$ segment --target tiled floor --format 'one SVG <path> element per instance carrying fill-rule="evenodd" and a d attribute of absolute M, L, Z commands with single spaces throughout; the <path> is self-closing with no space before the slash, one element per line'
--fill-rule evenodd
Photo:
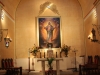
<path fill-rule="evenodd" d="M 42 72 L 34 71 L 32 71 L 28 73 L 27 71 L 23 71 L 23 75 L 42 75 Z M 62 72 L 61 75 L 78 75 L 78 72 L 71 72 L 73 73 L 69 72 Z"/>
<path fill-rule="evenodd" d="M 38 71 L 32 71 L 28 72 L 28 70 L 23 70 L 22 73 L 22 75 L 42 75 L 42 72 Z M 78 72 L 68 71 L 70 70 L 67 71 L 63 70 L 65 71 L 61 71 L 60 74 L 61 75 L 78 75 Z M 0 72 L 0 75 L 5 75 L 5 71 L 4 73 Z"/>

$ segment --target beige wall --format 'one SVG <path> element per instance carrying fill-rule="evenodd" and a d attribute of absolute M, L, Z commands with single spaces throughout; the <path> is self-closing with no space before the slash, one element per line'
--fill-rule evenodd
<path fill-rule="evenodd" d="M 92 42 L 90 41 L 92 40 L 88 39 L 88 35 L 90 35 L 93 27 L 96 31 L 96 36 L 97 40 L 99 40 L 99 36 L 98 31 L 95 25 L 94 27 L 92 24 L 98 25 L 98 21 L 96 20 L 99 18 L 95 17 L 95 15 L 94 11 L 95 7 L 92 12 L 91 10 L 91 12 L 87 17 L 84 22 L 85 28 L 85 32 L 86 36 L 85 34 L 86 40 L 86 51 L 87 55 L 93 55 L 91 56 L 100 55 L 100 51 L 98 50 L 100 50 L 100 46 L 98 45 L 100 45 L 99 41 L 97 42 Z"/>
<path fill-rule="evenodd" d="M 97 14 L 98 21 L 98 25 L 100 25 L 100 9 L 99 11 L 100 7 L 100 0 L 96 6 Z"/>
<path fill-rule="evenodd" d="M 72 46 L 73 50 L 74 48 L 78 50 L 77 55 L 79 56 L 85 53 L 84 44 L 84 31 L 83 22 L 82 11 L 80 5 L 77 0 L 62 0 L 64 1 L 58 0 L 51 0 L 49 1 L 53 3 L 57 6 L 58 12 L 59 10 L 60 15 L 58 15 L 54 13 L 50 10 L 49 9 L 45 11 L 45 12 L 38 16 L 61 16 L 61 23 L 62 31 L 61 29 L 62 35 L 62 44 L 66 44 L 67 45 Z M 16 41 L 15 45 L 16 55 L 17 58 L 21 58 L 28 57 L 28 49 L 32 47 L 33 47 L 34 44 L 37 44 L 36 27 L 36 18 L 34 17 L 37 17 L 40 9 L 40 5 L 46 2 L 48 0 L 31 0 L 29 1 L 25 0 L 21 0 L 21 1 L 17 9 L 16 16 L 15 35 L 16 33 L 15 41 Z M 73 53 L 72 50 L 69 54 L 70 57 Z"/>
<path fill-rule="evenodd" d="M 1 20 L 0 27 L 0 29 L 8 29 L 8 38 L 9 36 L 12 40 L 12 42 L 11 42 L 9 47 L 7 48 L 5 47 L 4 40 L 5 36 L 7 32 L 5 31 L 3 31 L 3 38 L 1 43 L 0 41 L 0 57 L 3 58 L 14 58 L 14 33 L 15 19 L 14 21 L 15 17 L 15 14 L 16 8 L 20 0 L 12 0 L 14 1 L 8 0 L 10 1 L 6 0 L 0 0 L 4 6 L 2 8 L 4 12 L 4 20 Z"/>
<path fill-rule="evenodd" d="M 72 46 L 72 49 L 74 48 L 78 50 L 77 55 L 77 56 L 84 55 L 85 53 L 88 55 L 92 55 L 99 54 L 99 44 L 97 43 L 92 42 L 88 39 L 87 38 L 90 33 L 93 26 L 91 25 L 93 24 L 97 24 L 97 18 L 95 18 L 93 17 L 93 13 L 87 17 L 86 15 L 88 14 L 90 10 L 94 7 L 93 4 L 94 0 L 83 1 L 81 0 L 77 1 L 79 0 L 50 0 L 49 1 L 53 3 L 57 6 L 57 10 L 58 10 L 60 15 L 58 15 L 54 13 L 50 10 L 49 9 L 42 13 L 43 14 L 38 15 L 40 9 L 40 5 L 47 1 L 49 0 L 18 0 L 14 1 L 9 0 L 8 2 L 5 0 L 0 0 L 1 1 L 3 2 L 5 6 L 3 7 L 6 12 L 8 15 L 5 16 L 5 22 L 2 22 L 1 26 L 0 27 L 9 29 L 9 31 L 8 36 L 12 38 L 12 43 L 11 41 L 10 46 L 9 48 L 5 48 L 4 43 L 4 41 L 0 42 L 0 53 L 2 58 L 7 58 L 16 56 L 16 58 L 23 58 L 28 57 L 28 49 L 34 46 L 33 45 L 33 44 L 37 44 L 36 27 L 36 17 L 41 16 L 60 16 L 61 18 L 61 24 L 62 30 L 61 28 L 62 36 L 62 44 L 67 44 L 68 46 Z M 74 52 L 70 51 L 69 56 L 71 56 L 74 54 L 72 53 Z M 98 33 L 96 33 L 97 35 L 97 39 L 99 39 Z M 83 21 L 83 17 L 85 17 L 84 19 L 84 23 Z M 18 9 L 17 7 L 18 4 Z M 80 4 L 78 3 L 80 2 Z M 13 6 L 14 4 L 14 8 Z M 86 52 L 85 51 L 86 49 Z"/>
<path fill-rule="evenodd" d="M 19 5 L 20 0 L 0 0 L 4 5 L 3 9 L 7 12 L 12 19 L 15 19 L 15 14 L 18 3 Z"/>
<path fill-rule="evenodd" d="M 2 29 L 8 29 L 8 36 L 7 33 L 7 31 L 3 30 L 3 37 L 1 43 L 0 41 L 1 45 L 1 49 L 0 50 L 1 54 L 1 58 L 14 58 L 14 22 L 7 13 L 3 10 L 4 12 L 4 18 L 5 19 L 1 20 L 1 23 Z M 7 47 L 6 49 L 4 39 L 6 36 L 7 34 L 7 37 L 10 37 L 12 39 L 12 43 L 11 41 L 8 48 Z"/>
<path fill-rule="evenodd" d="M 97 0 L 77 0 L 79 1 L 82 8 L 83 13 L 83 17 L 86 17 L 90 12 L 94 6 L 93 3 Z"/>

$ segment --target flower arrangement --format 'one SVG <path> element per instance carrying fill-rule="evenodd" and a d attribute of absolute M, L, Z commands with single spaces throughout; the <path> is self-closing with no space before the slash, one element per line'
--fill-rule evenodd
<path fill-rule="evenodd" d="M 31 48 L 30 47 L 29 52 L 33 54 L 32 55 L 36 56 L 38 54 L 36 53 L 40 51 L 39 48 L 40 47 L 38 47 L 34 44 L 33 48 Z"/>
<path fill-rule="evenodd" d="M 52 62 L 56 59 L 53 57 L 49 58 L 47 58 L 48 64 L 49 69 L 53 69 L 52 64 Z"/>
<path fill-rule="evenodd" d="M 68 53 L 69 50 L 70 52 L 71 46 L 68 46 L 64 44 L 61 48 L 61 53 L 64 52 L 66 57 L 67 57 Z"/>

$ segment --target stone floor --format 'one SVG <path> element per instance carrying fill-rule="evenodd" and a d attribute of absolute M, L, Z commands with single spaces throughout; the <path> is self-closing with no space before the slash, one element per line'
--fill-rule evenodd
<path fill-rule="evenodd" d="M 42 72 L 36 71 L 31 71 L 28 73 L 27 71 L 23 71 L 23 75 L 42 75 Z M 78 75 L 78 72 L 66 71 L 62 71 L 61 70 L 60 75 Z"/>
<path fill-rule="evenodd" d="M 38 71 L 32 71 L 28 72 L 28 70 L 22 70 L 22 75 L 42 75 L 42 72 Z M 78 75 L 78 72 L 74 72 L 71 70 L 62 70 L 61 72 L 60 70 L 60 75 Z M 5 75 L 6 70 L 5 72 L 0 70 L 0 75 Z"/>

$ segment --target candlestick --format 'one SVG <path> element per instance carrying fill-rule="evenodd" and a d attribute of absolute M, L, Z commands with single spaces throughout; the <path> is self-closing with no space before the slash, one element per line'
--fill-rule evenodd
<path fill-rule="evenodd" d="M 44 53 L 44 59 L 45 57 L 45 51 Z"/>
<path fill-rule="evenodd" d="M 60 59 L 61 57 L 61 51 L 60 53 Z"/>
<path fill-rule="evenodd" d="M 30 73 L 30 57 L 28 57 L 29 62 L 28 60 L 28 63 L 29 71 Z"/>
<path fill-rule="evenodd" d="M 57 57 L 57 51 L 56 53 L 56 59 Z"/>
<path fill-rule="evenodd" d="M 41 51 L 40 53 L 40 59 L 41 57 Z"/>

